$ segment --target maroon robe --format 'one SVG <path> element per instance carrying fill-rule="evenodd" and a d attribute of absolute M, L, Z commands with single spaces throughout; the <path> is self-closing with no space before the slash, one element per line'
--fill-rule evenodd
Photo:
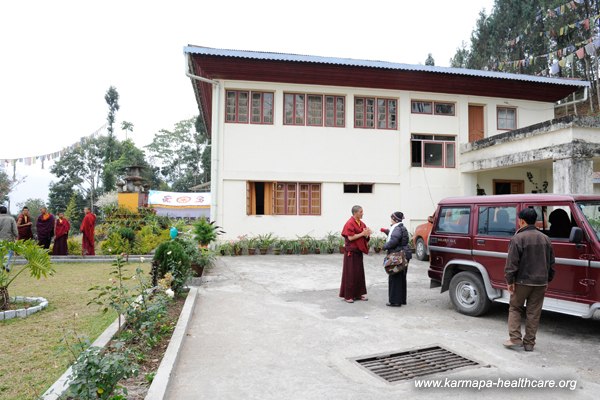
<path fill-rule="evenodd" d="M 23 214 L 19 214 L 17 221 L 18 236 L 18 240 L 24 240 L 33 239 L 32 225 L 31 216 L 27 216 Z M 24 225 L 29 224 L 30 225 Z"/>
<path fill-rule="evenodd" d="M 45 249 L 49 249 L 52 238 L 54 235 L 54 216 L 49 213 L 39 215 L 36 223 L 36 227 L 38 239 L 38 244 Z"/>
<path fill-rule="evenodd" d="M 342 231 L 342 235 L 345 239 L 345 248 L 343 262 L 343 269 L 342 278 L 339 296 L 347 300 L 354 299 L 359 299 L 367 293 L 364 270 L 363 257 L 363 253 L 368 254 L 368 239 L 363 236 L 351 242 L 348 238 L 361 232 L 368 227 L 361 221 L 357 222 L 355 218 L 351 217 L 344 226 Z"/>
<path fill-rule="evenodd" d="M 55 225 L 55 236 L 53 250 L 53 255 L 68 255 L 68 234 L 70 229 L 70 225 L 69 221 L 65 218 L 60 219 L 57 217 Z"/>
<path fill-rule="evenodd" d="M 96 218 L 95 214 L 91 213 L 86 214 L 83 220 L 81 225 L 80 230 L 83 234 L 82 247 L 83 255 L 95 255 L 95 246 L 94 229 Z"/>

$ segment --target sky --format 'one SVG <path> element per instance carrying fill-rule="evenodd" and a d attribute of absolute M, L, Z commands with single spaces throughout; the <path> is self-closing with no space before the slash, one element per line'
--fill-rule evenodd
<path fill-rule="evenodd" d="M 159 130 L 172 128 L 177 122 L 195 116 L 198 111 L 190 81 L 185 75 L 183 47 L 189 44 L 216 48 L 250 50 L 423 64 L 430 52 L 438 66 L 448 66 L 450 59 L 463 41 L 468 42 L 480 10 L 491 12 L 494 0 L 439 0 L 419 1 L 385 0 L 305 0 L 301 2 L 274 0 L 159 1 L 117 0 L 91 1 L 55 0 L 5 1 L 0 16 L 0 37 L 2 60 L 0 64 L 0 160 L 29 157 L 56 152 L 91 134 L 106 123 L 108 108 L 103 96 L 112 84 L 120 95 L 115 130 L 119 139 L 125 139 L 125 133 L 120 130 L 122 120 L 134 123 L 133 138 L 138 146 L 148 145 Z M 38 164 L 30 167 L 17 162 L 17 178 L 25 179 L 11 194 L 11 211 L 16 213 L 16 204 L 30 198 L 47 198 L 49 182 L 59 180 Z"/>

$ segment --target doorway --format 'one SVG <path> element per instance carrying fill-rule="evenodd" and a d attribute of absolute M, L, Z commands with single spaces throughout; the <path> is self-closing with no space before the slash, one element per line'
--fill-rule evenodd
<path fill-rule="evenodd" d="M 468 116 L 469 120 L 469 142 L 473 142 L 484 138 L 484 106 L 470 105 L 468 106 L 469 114 Z"/>
<path fill-rule="evenodd" d="M 493 179 L 494 195 L 509 194 L 524 194 L 524 180 L 499 180 Z"/>

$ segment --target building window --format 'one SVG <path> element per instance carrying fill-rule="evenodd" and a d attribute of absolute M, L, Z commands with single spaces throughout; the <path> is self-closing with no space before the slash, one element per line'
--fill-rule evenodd
<path fill-rule="evenodd" d="M 266 92 L 256 92 L 229 90 L 226 93 L 226 117 L 225 121 L 231 123 L 242 123 L 263 124 L 273 124 L 273 105 L 274 94 Z"/>
<path fill-rule="evenodd" d="M 332 127 L 343 127 L 345 124 L 345 100 L 343 96 L 335 96 L 312 94 L 296 94 L 286 93 L 284 96 L 284 124 L 289 125 L 325 126 Z"/>
<path fill-rule="evenodd" d="M 411 113 L 420 114 L 432 114 L 446 116 L 455 116 L 455 103 L 447 102 L 434 102 L 430 101 L 412 100 L 411 103 Z"/>
<path fill-rule="evenodd" d="M 511 130 L 516 129 L 517 124 L 516 123 L 516 108 L 501 107 L 497 107 L 497 128 L 500 130 Z"/>
<path fill-rule="evenodd" d="M 321 185 L 317 183 L 302 183 L 276 182 L 275 187 L 274 215 L 320 215 L 321 211 Z"/>
<path fill-rule="evenodd" d="M 414 167 L 428 167 L 451 168 L 455 168 L 456 164 L 455 159 L 455 137 L 443 135 L 421 135 L 413 134 L 411 138 L 411 165 Z"/>
<path fill-rule="evenodd" d="M 362 128 L 393 129 L 397 129 L 397 100 L 393 99 L 370 98 L 362 97 L 355 97 L 355 128 Z M 375 117 L 377 122 L 375 126 Z"/>
<path fill-rule="evenodd" d="M 455 104 L 453 103 L 439 102 L 435 102 L 435 115 L 455 116 Z"/>
<path fill-rule="evenodd" d="M 373 193 L 373 184 L 371 183 L 344 183 L 344 193 Z"/>
<path fill-rule="evenodd" d="M 325 122 L 325 126 L 330 127 L 345 127 L 345 98 L 341 96 L 325 96 L 325 113 L 326 117 Z"/>
<path fill-rule="evenodd" d="M 478 235 L 502 236 L 507 237 L 513 236 L 516 230 L 517 220 L 516 206 L 497 206 L 495 207 L 480 207 L 478 213 Z"/>

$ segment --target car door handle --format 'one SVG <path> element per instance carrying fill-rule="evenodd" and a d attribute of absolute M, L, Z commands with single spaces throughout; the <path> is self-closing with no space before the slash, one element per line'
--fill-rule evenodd
<path fill-rule="evenodd" d="M 485 240 L 481 239 L 477 239 L 476 242 L 478 245 L 482 245 L 485 244 Z"/>

